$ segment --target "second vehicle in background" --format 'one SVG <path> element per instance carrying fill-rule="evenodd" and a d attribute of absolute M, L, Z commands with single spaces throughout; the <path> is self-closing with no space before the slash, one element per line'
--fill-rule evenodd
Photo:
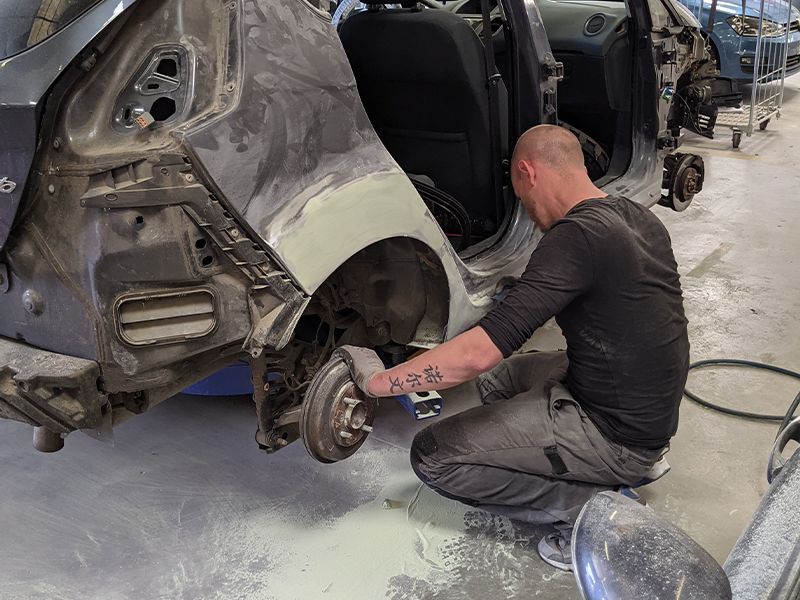
<path fill-rule="evenodd" d="M 728 77 L 744 82 L 751 82 L 753 78 L 758 39 L 758 30 L 762 4 L 761 0 L 725 1 L 713 2 L 709 0 L 679 0 L 699 19 L 708 41 L 709 52 L 716 63 L 723 77 Z M 764 0 L 762 43 L 765 39 L 772 49 L 768 52 L 761 51 L 762 61 L 760 72 L 781 71 L 783 58 L 786 53 L 786 77 L 800 71 L 800 9 L 783 0 Z M 786 29 L 787 20 L 789 24 L 788 36 Z"/>

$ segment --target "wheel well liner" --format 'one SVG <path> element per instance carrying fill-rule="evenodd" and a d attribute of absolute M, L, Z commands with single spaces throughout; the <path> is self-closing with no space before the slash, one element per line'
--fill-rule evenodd
<path fill-rule="evenodd" d="M 434 344 L 443 341 L 448 324 L 450 292 L 447 275 L 441 260 L 433 250 L 424 243 L 410 237 L 393 237 L 373 243 L 352 256 L 338 267 L 315 292 L 315 296 L 326 290 L 333 290 L 340 308 L 353 309 L 362 317 L 371 336 L 404 345 L 413 343 Z"/>

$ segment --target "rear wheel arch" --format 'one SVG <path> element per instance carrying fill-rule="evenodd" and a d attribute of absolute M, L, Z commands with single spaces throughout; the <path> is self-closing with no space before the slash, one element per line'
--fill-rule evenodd
<path fill-rule="evenodd" d="M 373 346 L 388 344 L 435 344 L 444 339 L 449 319 L 450 286 L 444 264 L 436 252 L 425 243 L 411 237 L 390 237 L 371 244 L 352 255 L 338 266 L 312 294 L 311 309 L 319 302 L 331 303 L 335 309 L 356 311 L 363 321 L 364 332 L 368 339 L 358 341 Z"/>

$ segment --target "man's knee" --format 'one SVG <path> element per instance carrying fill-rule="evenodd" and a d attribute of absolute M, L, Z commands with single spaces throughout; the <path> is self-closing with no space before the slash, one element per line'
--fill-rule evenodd
<path fill-rule="evenodd" d="M 464 465 L 455 462 L 447 461 L 438 438 L 441 428 L 434 424 L 417 433 L 412 442 L 410 453 L 410 460 L 412 468 L 422 482 L 429 486 L 436 487 L 440 486 L 443 479 L 451 479 L 454 472 Z"/>
<path fill-rule="evenodd" d="M 463 492 L 457 482 L 459 478 L 453 476 L 468 465 L 442 462 L 437 455 L 439 447 L 435 434 L 436 428 L 429 426 L 416 434 L 411 446 L 410 459 L 412 468 L 422 483 L 444 497 L 473 506 L 477 505 L 476 501 Z"/>
<path fill-rule="evenodd" d="M 435 477 L 434 475 L 436 463 L 434 456 L 438 449 L 438 445 L 432 431 L 432 427 L 429 426 L 417 433 L 412 441 L 410 453 L 410 459 L 412 468 L 421 481 L 426 484 L 430 484 Z"/>

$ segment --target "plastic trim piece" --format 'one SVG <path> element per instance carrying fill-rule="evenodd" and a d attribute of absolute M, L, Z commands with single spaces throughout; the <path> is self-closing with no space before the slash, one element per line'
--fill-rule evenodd
<path fill-rule="evenodd" d="M 588 18 L 584 25 L 584 34 L 587 36 L 594 36 L 602 32 L 605 28 L 607 21 L 606 17 L 601 13 L 596 13 Z M 590 29 L 590 25 L 597 21 L 599 19 L 599 27 L 593 30 Z"/>
<path fill-rule="evenodd" d="M 175 343 L 207 336 L 217 328 L 218 301 L 216 293 L 210 287 L 201 287 L 176 290 L 126 294 L 119 297 L 114 304 L 115 325 L 120 340 L 129 345 L 136 346 Z"/>

